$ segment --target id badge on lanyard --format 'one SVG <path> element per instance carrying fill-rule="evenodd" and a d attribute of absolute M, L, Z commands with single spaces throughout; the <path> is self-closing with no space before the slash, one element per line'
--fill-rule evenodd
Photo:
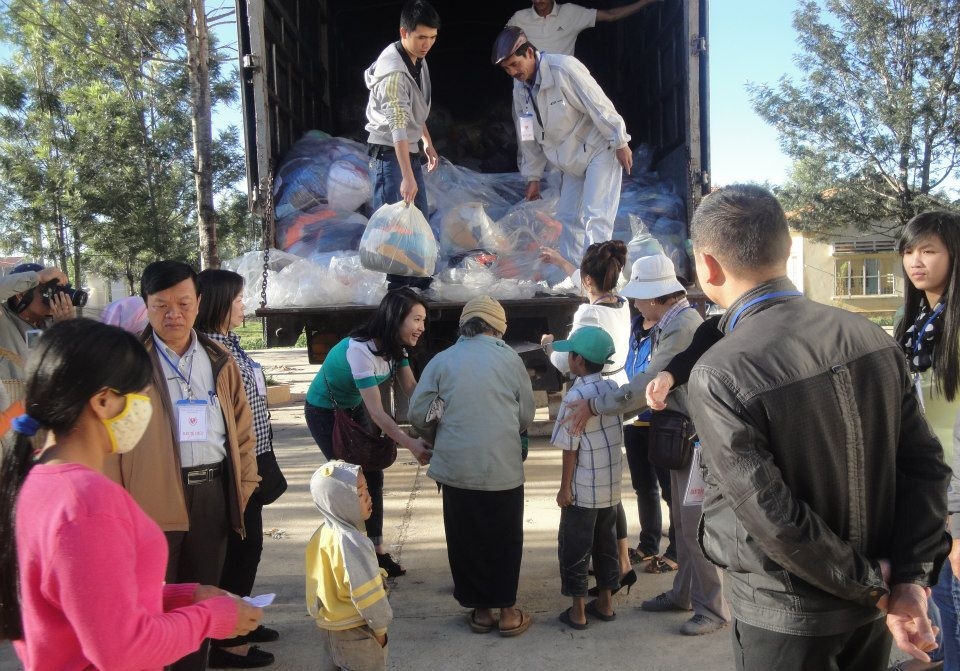
<path fill-rule="evenodd" d="M 920 373 L 914 373 L 914 381 L 915 391 L 919 401 L 921 409 L 921 411 L 925 412 L 924 396 L 922 388 L 922 384 L 921 377 Z"/>
<path fill-rule="evenodd" d="M 533 115 L 527 113 L 519 116 L 520 136 L 521 141 L 527 142 L 535 140 L 535 132 L 534 128 Z"/>
<path fill-rule="evenodd" d="M 265 376 L 262 367 L 259 363 L 253 362 L 252 365 L 257 394 L 262 397 L 267 395 L 266 389 Z"/>
<path fill-rule="evenodd" d="M 200 399 L 185 399 L 176 401 L 178 424 L 178 437 L 180 442 L 206 442 L 208 433 L 208 419 L 207 410 L 209 405 L 208 401 Z"/>

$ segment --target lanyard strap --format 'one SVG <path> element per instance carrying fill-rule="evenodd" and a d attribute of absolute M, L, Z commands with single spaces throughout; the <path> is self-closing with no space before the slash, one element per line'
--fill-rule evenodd
<path fill-rule="evenodd" d="M 747 309 L 759 303 L 783 297 L 794 296 L 802 296 L 802 292 L 798 291 L 781 291 L 761 295 L 749 301 L 736 310 L 730 322 L 729 329 L 732 332 L 738 320 L 742 313 Z"/>
<path fill-rule="evenodd" d="M 533 86 L 531 85 L 524 84 L 526 90 L 528 94 L 528 97 L 535 112 L 537 120 L 542 130 L 544 127 L 540 113 L 533 92 Z M 534 76 L 534 82 L 536 82 L 539 74 L 539 69 L 542 57 L 542 54 L 537 54 L 536 65 Z"/>
<path fill-rule="evenodd" d="M 651 331 L 652 347 L 658 347 L 660 335 L 665 327 L 684 310 L 693 309 L 686 298 L 684 297 L 678 300 L 660 319 Z M 652 358 L 652 348 L 650 355 Z"/>
<path fill-rule="evenodd" d="M 195 360 L 195 351 L 191 353 L 190 364 L 186 378 L 182 373 L 177 366 L 176 367 L 166 354 L 163 347 L 159 347 L 159 352 L 160 354 L 180 380 L 182 380 L 186 386 L 188 399 L 193 400 L 194 396 L 192 389 L 190 380 L 192 377 L 192 370 Z"/>
<path fill-rule="evenodd" d="M 615 298 L 617 302 L 616 307 L 622 306 L 625 301 L 624 298 L 613 293 L 606 293 L 595 300 L 590 305 L 596 305 L 601 304 L 600 302 L 608 298 Z"/>

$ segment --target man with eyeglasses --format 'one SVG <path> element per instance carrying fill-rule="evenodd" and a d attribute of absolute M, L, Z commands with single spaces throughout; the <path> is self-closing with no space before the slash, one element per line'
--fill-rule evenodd
<path fill-rule="evenodd" d="M 149 325 L 140 336 L 153 362 L 153 384 L 148 390 L 154 411 L 146 431 L 134 450 L 106 462 L 106 473 L 125 488 L 166 534 L 169 554 L 166 578 L 169 583 L 219 584 L 226 548 L 229 527 L 244 535 L 243 512 L 260 479 L 257 470 L 252 417 L 237 364 L 226 350 L 193 329 L 200 302 L 197 274 L 187 263 L 159 260 L 146 266 L 141 279 L 141 294 L 147 306 Z M 206 670 L 209 639 L 200 649 L 170 666 L 176 671 Z M 252 647 L 245 667 L 264 666 L 273 662 L 273 655 Z M 193 600 L 209 598 L 210 593 L 194 593 Z"/>

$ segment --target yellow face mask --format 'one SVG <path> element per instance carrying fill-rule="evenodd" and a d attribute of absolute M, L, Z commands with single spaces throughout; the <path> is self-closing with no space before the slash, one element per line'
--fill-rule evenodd
<path fill-rule="evenodd" d="M 145 432 L 152 415 L 152 404 L 150 398 L 144 395 L 136 393 L 129 393 L 124 395 L 126 402 L 124 409 L 116 416 L 110 419 L 101 420 L 106 427 L 111 443 L 113 453 L 126 453 L 133 449 Z"/>

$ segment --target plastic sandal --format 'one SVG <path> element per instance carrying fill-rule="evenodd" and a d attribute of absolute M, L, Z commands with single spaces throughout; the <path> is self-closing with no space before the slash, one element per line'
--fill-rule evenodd
<path fill-rule="evenodd" d="M 469 626 L 474 633 L 482 634 L 490 632 L 499 625 L 495 619 L 491 624 L 484 624 L 477 621 L 476 618 L 477 610 L 473 609 L 467 616 Z"/>

